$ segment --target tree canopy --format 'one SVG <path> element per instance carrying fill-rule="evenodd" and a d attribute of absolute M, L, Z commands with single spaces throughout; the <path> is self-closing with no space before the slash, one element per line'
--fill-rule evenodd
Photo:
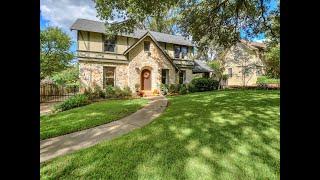
<path fill-rule="evenodd" d="M 104 20 L 113 20 L 116 18 L 125 20 L 120 23 L 107 24 L 107 34 L 111 34 L 117 32 L 132 32 L 137 27 L 145 27 L 145 21 L 149 18 L 161 18 L 165 15 L 158 12 L 176 9 L 178 18 L 176 23 L 185 36 L 190 35 L 198 46 L 200 50 L 208 45 L 213 43 L 223 47 L 229 47 L 239 40 L 241 31 L 247 37 L 252 37 L 264 32 L 268 32 L 272 38 L 276 38 L 275 28 L 271 27 L 272 16 L 279 17 L 279 11 L 270 12 L 269 9 L 270 0 L 199 0 L 163 0 L 159 1 L 123 0 L 96 0 L 96 7 L 99 17 Z"/>
<path fill-rule="evenodd" d="M 71 38 L 59 28 L 55 27 L 50 27 L 40 32 L 40 78 L 43 79 L 48 76 L 50 76 L 57 72 L 63 70 L 69 66 L 71 61 L 74 57 L 73 53 L 70 52 L 70 48 L 72 44 Z"/>

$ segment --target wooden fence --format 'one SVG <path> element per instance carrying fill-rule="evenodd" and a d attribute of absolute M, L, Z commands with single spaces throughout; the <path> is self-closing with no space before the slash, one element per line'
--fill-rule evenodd
<path fill-rule="evenodd" d="M 61 86 L 54 84 L 44 84 L 40 85 L 40 103 L 45 102 L 60 102 L 65 100 L 72 96 L 76 95 L 79 91 L 79 88 L 77 87 L 67 87 Z"/>

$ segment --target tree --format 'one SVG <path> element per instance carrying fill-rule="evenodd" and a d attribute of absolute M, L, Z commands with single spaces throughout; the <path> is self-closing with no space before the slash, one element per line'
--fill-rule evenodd
<path fill-rule="evenodd" d="M 171 10 L 162 10 L 164 11 L 159 11 L 157 15 L 154 17 L 147 18 L 147 20 L 145 24 L 145 27 L 150 30 L 159 32 L 171 34 L 175 34 L 176 32 L 176 30 L 174 28 L 176 24 L 177 20 L 177 16 L 175 16 L 175 12 Z"/>
<path fill-rule="evenodd" d="M 40 78 L 43 79 L 48 76 L 50 76 L 57 72 L 58 72 L 68 67 L 70 63 L 74 56 L 73 53 L 70 52 L 70 48 L 72 44 L 71 38 L 59 28 L 55 27 L 50 27 L 40 32 Z"/>
<path fill-rule="evenodd" d="M 225 61 L 236 66 L 240 68 L 240 73 L 242 84 L 242 86 L 246 86 L 248 82 L 252 79 L 254 73 L 253 72 L 254 69 L 258 66 L 262 66 L 262 62 L 258 61 L 255 61 L 251 59 L 251 56 L 256 54 L 255 50 L 250 49 L 250 47 L 246 47 L 246 45 L 241 43 L 238 43 L 238 44 L 234 46 L 230 49 L 233 55 L 233 57 L 227 60 L 225 58 Z M 226 66 L 228 65 L 227 63 Z"/>
<path fill-rule="evenodd" d="M 219 84 L 218 87 L 218 89 L 221 89 L 221 82 L 223 79 L 224 81 L 226 77 L 224 73 L 225 70 L 224 61 L 219 60 L 216 60 L 212 61 L 208 63 L 209 67 L 211 67 L 213 71 L 213 77 L 217 79 Z"/>
<path fill-rule="evenodd" d="M 268 10 L 268 5 L 271 0 L 218 0 L 214 1 L 210 0 L 186 0 L 170 0 L 154 1 L 128 0 L 96 0 L 96 8 L 99 17 L 105 21 L 114 19 L 115 17 L 125 20 L 121 23 L 107 24 L 107 33 L 110 34 L 117 32 L 132 32 L 134 28 L 144 26 L 143 23 L 147 19 L 151 17 L 156 17 L 158 12 L 169 9 L 176 8 L 178 12 L 179 16 L 177 23 L 181 29 L 185 36 L 190 35 L 197 44 L 200 50 L 208 45 L 213 43 L 225 47 L 230 47 L 236 43 L 240 38 L 240 31 L 242 31 L 245 36 L 249 38 L 266 31 L 270 29 L 270 33 L 273 37 L 275 34 L 270 26 L 270 13 Z"/>
<path fill-rule="evenodd" d="M 70 67 L 66 69 L 59 72 L 54 73 L 51 78 L 56 84 L 69 87 L 79 87 L 80 84 L 79 79 L 79 65 L 77 64 L 75 65 Z"/>
<path fill-rule="evenodd" d="M 270 77 L 271 78 L 280 78 L 280 42 L 279 44 L 272 46 L 268 48 L 266 53 L 263 59 L 264 59 L 264 63 L 266 67 L 266 75 Z"/>

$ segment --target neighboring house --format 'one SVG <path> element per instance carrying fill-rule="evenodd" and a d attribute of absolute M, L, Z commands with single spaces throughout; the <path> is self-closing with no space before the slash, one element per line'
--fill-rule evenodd
<path fill-rule="evenodd" d="M 81 19 L 77 19 L 71 27 L 71 30 L 77 30 L 77 42 L 78 44 L 77 55 L 79 63 L 81 87 L 81 91 L 88 87 L 100 86 L 104 88 L 108 85 L 117 86 L 121 88 L 128 86 L 133 92 L 138 84 L 142 90 L 152 91 L 156 89 L 160 90 L 161 83 L 168 84 L 189 83 L 196 74 L 207 74 L 209 69 L 203 68 L 192 60 L 194 53 L 194 46 L 192 42 L 181 36 L 173 35 L 146 30 L 136 29 L 132 34 L 120 34 L 108 40 L 104 35 L 105 31 L 105 26 L 103 22 Z"/>
<path fill-rule="evenodd" d="M 252 42 L 248 42 L 244 40 L 239 40 L 241 41 L 229 49 L 225 57 L 225 70 L 224 74 L 228 74 L 228 79 L 225 83 L 226 86 L 256 86 L 256 81 L 258 77 L 264 74 L 264 66 L 262 60 L 263 53 L 266 47 L 266 45 L 262 43 Z"/>

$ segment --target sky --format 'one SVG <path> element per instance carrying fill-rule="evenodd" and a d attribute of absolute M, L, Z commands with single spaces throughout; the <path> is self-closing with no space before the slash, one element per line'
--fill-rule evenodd
<path fill-rule="evenodd" d="M 94 2 L 91 0 L 40 0 L 40 11 L 41 9 L 40 18 L 40 29 L 44 29 L 50 26 L 57 26 L 61 28 L 65 32 L 70 35 L 74 43 L 71 48 L 71 51 L 74 52 L 76 51 L 76 32 L 70 30 L 70 27 L 77 18 L 81 18 L 100 21 L 98 20 L 100 19 L 96 17 L 97 15 Z M 262 34 L 253 39 L 253 41 L 262 42 L 265 38 L 263 34 Z M 271 0 L 270 5 L 270 9 L 274 9 L 276 6 L 276 0 Z"/>

